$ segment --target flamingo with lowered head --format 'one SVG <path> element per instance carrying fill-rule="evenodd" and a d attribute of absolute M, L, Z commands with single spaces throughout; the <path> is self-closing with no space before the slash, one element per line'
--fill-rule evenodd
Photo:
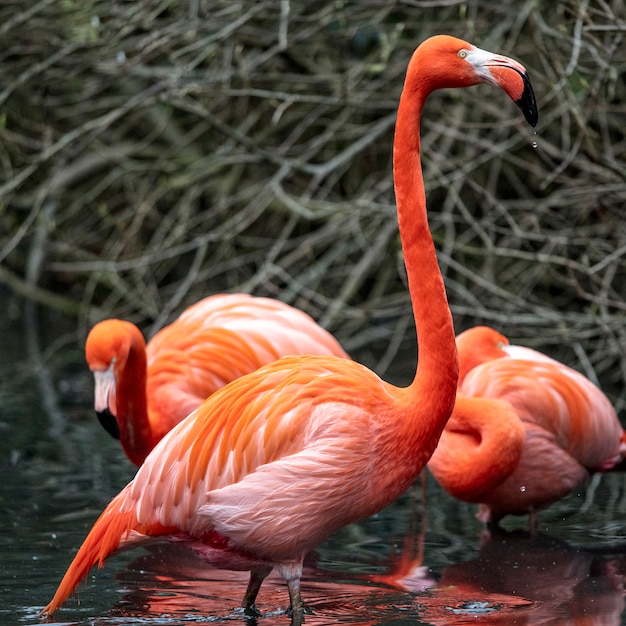
<path fill-rule="evenodd" d="M 106 431 L 119 440 L 127 456 L 138 467 L 160 439 L 215 391 L 235 379 L 281 357 L 299 354 L 325 354 L 349 358 L 334 337 L 303 312 L 275 299 L 239 294 L 220 294 L 207 297 L 186 309 L 174 322 L 160 330 L 147 344 L 141 332 L 133 323 L 117 319 L 107 319 L 96 324 L 89 333 L 85 347 L 85 357 L 95 379 L 95 412 Z"/>
<path fill-rule="evenodd" d="M 486 523 L 497 524 L 504 516 L 530 514 L 531 529 L 535 525 L 534 512 L 566 496 L 593 472 L 613 469 L 626 455 L 626 435 L 610 402 L 601 390 L 583 375 L 544 354 L 525 347 L 510 345 L 508 339 L 492 328 L 481 326 L 464 331 L 457 338 L 460 372 L 456 405 L 428 466 L 439 483 L 452 495 L 464 501 L 479 503 L 478 519 Z"/>
<path fill-rule="evenodd" d="M 336 530 L 380 511 L 410 487 L 432 454 L 454 405 L 458 375 L 457 353 L 452 320 L 428 222 L 420 158 L 420 118 L 425 99 L 436 89 L 488 83 L 502 89 L 516 102 L 533 125 L 537 118 L 534 96 L 524 67 L 513 59 L 493 54 L 451 36 L 439 35 L 422 42 L 411 58 L 398 110 L 394 146 L 394 177 L 399 225 L 418 339 L 419 362 L 413 382 L 404 389 L 388 384 L 364 366 L 350 360 L 327 356 L 288 357 L 264 366 L 218 390 L 160 441 L 139 469 L 134 479 L 113 499 L 95 523 L 67 571 L 54 596 L 41 613 L 50 615 L 60 606 L 95 563 L 101 566 L 111 553 L 158 537 L 185 544 L 219 567 L 251 571 L 242 606 L 251 612 L 264 577 L 275 567 L 287 583 L 294 622 L 302 622 L 304 612 L 300 584 L 304 556 Z"/>

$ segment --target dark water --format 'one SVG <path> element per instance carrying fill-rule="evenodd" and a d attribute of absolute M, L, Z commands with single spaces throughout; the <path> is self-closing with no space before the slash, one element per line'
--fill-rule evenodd
<path fill-rule="evenodd" d="M 623 584 L 626 550 L 626 484 L 623 474 L 599 477 L 578 493 L 539 515 L 539 534 L 531 539 L 525 531 L 525 520 L 512 520 L 500 536 L 488 535 L 474 517 L 474 507 L 453 501 L 427 476 L 395 504 L 366 522 L 343 529 L 322 545 L 308 560 L 303 581 L 303 598 L 313 614 L 306 616 L 306 624 L 626 624 Z M 0 492 L 0 624 L 39 624 L 38 612 L 49 601 L 67 565 L 101 509 L 133 475 L 133 469 L 91 413 L 91 378 L 83 364 L 77 337 L 65 333 L 63 320 L 46 320 L 36 342 L 29 344 L 24 331 L 24 311 L 9 308 L 0 312 L 0 456 L 3 471 Z M 48 623 L 91 625 L 135 624 L 170 625 L 228 621 L 255 623 L 237 611 L 247 582 L 246 574 L 214 570 L 187 552 L 169 545 L 157 545 L 111 558 L 102 571 L 93 571 L 79 591 Z M 289 601 L 284 583 L 273 574 L 263 585 L 258 604 L 263 616 L 255 621 L 261 625 L 290 624 L 284 609 Z"/>

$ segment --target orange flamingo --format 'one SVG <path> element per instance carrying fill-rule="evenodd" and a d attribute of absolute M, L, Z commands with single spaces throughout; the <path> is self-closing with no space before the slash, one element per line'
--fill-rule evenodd
<path fill-rule="evenodd" d="M 593 472 L 611 469 L 626 456 L 626 435 L 608 398 L 590 381 L 578 372 L 539 352 L 528 348 L 510 345 L 506 337 L 489 327 L 474 327 L 457 336 L 460 374 L 456 406 L 428 466 L 441 485 L 456 498 L 480 504 L 477 516 L 484 522 L 497 524 L 504 516 L 530 514 L 530 524 L 534 528 L 534 511 L 546 507 L 567 495 Z"/>
<path fill-rule="evenodd" d="M 294 622 L 301 623 L 304 614 L 300 586 L 304 556 L 337 529 L 377 513 L 401 495 L 414 481 L 433 452 L 454 405 L 458 375 L 457 353 L 451 316 L 428 222 L 420 158 L 420 117 L 425 98 L 435 89 L 489 83 L 503 89 L 520 107 L 532 124 L 537 118 L 534 96 L 524 67 L 512 59 L 492 54 L 450 36 L 435 36 L 418 47 L 410 62 L 398 110 L 394 149 L 394 176 L 400 232 L 418 338 L 419 363 L 413 382 L 404 389 L 388 384 L 365 367 L 350 360 L 327 356 L 288 357 L 265 366 L 222 387 L 158 443 L 129 484 L 112 500 L 94 525 L 66 573 L 50 603 L 41 612 L 49 615 L 59 607 L 96 562 L 101 566 L 111 553 L 159 537 L 187 545 L 218 567 L 251 571 L 242 606 L 251 613 L 263 580 L 274 567 L 287 583 Z"/>
<path fill-rule="evenodd" d="M 334 337 L 303 312 L 277 300 L 241 294 L 223 294 L 208 297 L 189 307 L 171 324 L 162 329 L 146 344 L 141 331 L 132 323 L 116 319 L 105 320 L 95 325 L 88 335 L 85 348 L 86 360 L 95 378 L 95 411 L 103 427 L 120 442 L 127 456 L 138 467 L 158 441 L 174 426 L 200 405 L 209 395 L 229 382 L 283 356 L 302 354 L 329 354 L 349 358 Z"/>

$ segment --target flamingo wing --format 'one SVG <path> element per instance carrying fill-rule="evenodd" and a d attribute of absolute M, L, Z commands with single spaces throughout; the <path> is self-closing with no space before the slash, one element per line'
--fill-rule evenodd
<path fill-rule="evenodd" d="M 615 411 L 607 397 L 592 382 L 571 368 L 547 358 L 533 361 L 509 358 L 499 359 L 482 364 L 469 372 L 458 390 L 464 395 L 485 398 L 497 398 L 509 402 L 524 424 L 534 424 L 554 436 L 554 443 L 588 469 L 602 468 L 620 459 L 620 443 L 623 432 Z"/>
<path fill-rule="evenodd" d="M 501 349 L 510 359 L 518 361 L 526 361 L 544 363 L 551 363 L 562 367 L 566 367 L 558 361 L 538 351 L 528 347 L 511 344 L 508 344 L 501 347 Z"/>
<path fill-rule="evenodd" d="M 285 554 L 304 543 L 306 549 L 349 520 L 360 519 L 394 494 L 373 494 L 370 488 L 375 467 L 371 460 L 374 441 L 363 434 L 372 432 L 371 406 L 364 406 L 365 388 L 371 405 L 377 385 L 386 394 L 385 383 L 357 364 L 340 358 L 310 358 L 293 357 L 282 359 L 235 381 L 210 397 L 194 412 L 163 438 L 139 470 L 128 491 L 124 509 L 133 508 L 141 525 L 175 528 L 197 537 L 214 530 L 253 553 L 270 554 L 263 546 L 269 541 L 272 547 L 271 554 Z M 365 495 L 357 506 L 346 496 L 360 491 Z M 340 379 L 345 376 L 351 383 L 346 387 Z"/>
<path fill-rule="evenodd" d="M 207 297 L 184 311 L 178 319 L 155 335 L 147 345 L 148 360 L 147 394 L 149 399 L 150 419 L 154 427 L 166 432 L 194 409 L 209 395 L 229 382 L 283 356 L 299 354 L 329 354 L 349 358 L 332 335 L 322 328 L 308 315 L 277 300 L 255 297 L 244 294 L 228 294 Z"/>

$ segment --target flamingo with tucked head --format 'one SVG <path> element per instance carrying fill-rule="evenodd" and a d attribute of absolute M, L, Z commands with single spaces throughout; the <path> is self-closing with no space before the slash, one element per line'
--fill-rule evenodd
<path fill-rule="evenodd" d="M 188 308 L 173 322 L 159 331 L 147 344 L 139 328 L 130 322 L 117 319 L 107 319 L 96 324 L 89 333 L 85 347 L 85 356 L 95 381 L 95 411 L 105 430 L 120 442 L 125 454 L 138 467 L 160 439 L 215 391 L 235 379 L 283 356 L 302 354 L 323 354 L 349 358 L 336 339 L 305 313 L 278 300 L 244 294 L 219 294 L 204 298 Z"/>
<path fill-rule="evenodd" d="M 440 34 L 423 42 L 411 57 L 398 110 L 394 147 L 394 177 L 400 233 L 418 339 L 419 362 L 413 382 L 404 389 L 389 384 L 365 367 L 348 359 L 326 356 L 303 356 L 283 358 L 241 377 L 217 391 L 159 442 L 139 469 L 134 479 L 113 499 L 95 523 L 67 571 L 54 596 L 41 613 L 53 614 L 95 563 L 101 565 L 112 552 L 160 537 L 186 545 L 219 567 L 251 571 L 242 606 L 251 613 L 264 578 L 275 567 L 287 583 L 294 623 L 301 623 L 304 613 L 300 585 L 304 556 L 339 528 L 373 515 L 394 501 L 413 483 L 432 454 L 454 406 L 458 375 L 457 353 L 451 315 L 428 221 L 420 157 L 420 119 L 425 99 L 436 89 L 488 83 L 502 89 L 518 104 L 532 124 L 537 118 L 534 96 L 524 66 L 512 59 L 487 52 L 459 39 Z"/>
<path fill-rule="evenodd" d="M 626 435 L 610 402 L 603 392 L 582 374 L 539 352 L 525 347 L 510 345 L 508 339 L 492 328 L 482 326 L 469 329 L 457 337 L 460 368 L 457 403 L 428 467 L 439 483 L 452 495 L 462 500 L 479 504 L 478 518 L 487 523 L 497 524 L 504 516 L 530 514 L 530 524 L 534 528 L 534 513 L 566 496 L 593 472 L 611 470 L 626 457 Z"/>

